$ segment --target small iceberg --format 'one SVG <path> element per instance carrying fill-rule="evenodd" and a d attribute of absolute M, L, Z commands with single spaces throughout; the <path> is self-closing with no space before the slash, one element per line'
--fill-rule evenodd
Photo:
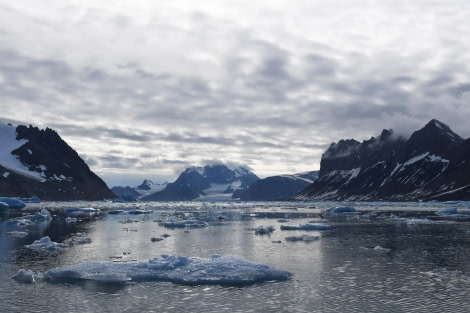
<path fill-rule="evenodd" d="M 187 285 L 203 285 L 212 284 L 237 286 L 272 281 L 282 281 L 290 278 L 294 275 L 287 271 L 274 268 L 270 266 L 250 261 L 238 256 L 230 255 L 223 256 L 215 255 L 210 258 L 205 258 L 162 255 L 161 257 L 140 261 L 119 262 L 107 261 L 82 263 L 48 270 L 43 276 L 39 274 L 44 280 L 52 282 L 57 281 L 63 281 L 70 282 L 88 280 L 109 283 L 142 282 L 147 281 L 161 281 Z M 36 275 L 30 271 L 20 270 L 15 278 L 27 282 L 34 282 Z"/>
<path fill-rule="evenodd" d="M 31 244 L 27 245 L 25 245 L 26 248 L 35 250 L 50 251 L 55 251 L 61 249 L 67 248 L 70 246 L 69 245 L 61 243 L 52 242 L 49 236 L 45 236 L 40 239 L 36 240 Z"/>
<path fill-rule="evenodd" d="M 64 213 L 66 217 L 79 218 L 91 218 L 96 217 L 101 215 L 101 210 L 92 208 L 68 208 L 64 210 Z"/>
<path fill-rule="evenodd" d="M 332 229 L 330 228 L 332 227 L 328 224 L 322 223 L 305 223 L 307 224 L 291 225 L 281 225 L 280 228 L 282 230 L 305 230 L 320 231 L 324 231 Z"/>
<path fill-rule="evenodd" d="M 21 269 L 12 277 L 17 281 L 23 283 L 32 283 L 36 281 L 37 280 L 41 280 L 43 279 L 43 275 L 39 273 L 40 274 L 35 274 L 34 272 L 30 270 Z"/>
<path fill-rule="evenodd" d="M 0 206 L 0 207 L 4 208 L 3 207 L 10 209 L 21 209 L 27 206 L 26 205 L 23 201 L 15 198 L 1 197 L 0 198 L 0 203 L 2 203 Z"/>
<path fill-rule="evenodd" d="M 358 212 L 354 207 L 346 206 L 335 206 L 325 210 L 324 211 L 323 213 L 327 215 L 332 215 L 349 214 L 353 214 Z"/>
<path fill-rule="evenodd" d="M 293 236 L 285 237 L 285 240 L 288 241 L 303 241 L 308 242 L 315 241 L 320 239 L 320 236 L 305 235 L 301 235 L 299 236 Z"/>
<path fill-rule="evenodd" d="M 172 216 L 164 222 L 158 224 L 161 225 L 167 228 L 203 228 L 208 226 L 210 225 L 206 222 L 201 220 L 179 220 L 173 217 Z"/>
<path fill-rule="evenodd" d="M 460 211 L 455 207 L 441 209 L 434 214 L 437 215 L 437 218 L 443 220 L 466 220 L 470 219 L 470 214 L 465 214 Z M 467 210 L 462 210 L 466 213 L 467 213 Z"/>

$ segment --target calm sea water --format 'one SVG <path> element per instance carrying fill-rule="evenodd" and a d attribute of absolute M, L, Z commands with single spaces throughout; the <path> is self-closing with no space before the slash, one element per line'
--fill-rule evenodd
<path fill-rule="evenodd" d="M 87 203 L 34 203 L 27 207 L 27 211 L 36 212 L 43 208 L 49 209 L 54 217 L 50 223 L 37 223 L 20 229 L 12 219 L 19 214 L 11 214 L 0 221 L 0 274 L 1 312 L 272 312 L 470 312 L 470 221 L 447 221 L 431 219 L 437 210 L 457 205 L 468 210 L 467 204 L 367 203 L 347 203 L 359 210 L 360 214 L 338 217 L 327 217 L 332 229 L 324 232 L 308 231 L 280 231 L 280 225 L 296 225 L 318 220 L 323 209 L 338 204 L 321 202 L 253 203 L 145 203 L 141 204 Z M 241 287 L 219 286 L 186 286 L 163 282 L 149 282 L 133 284 L 103 284 L 87 282 L 74 284 L 38 282 L 31 284 L 20 283 L 10 278 L 21 268 L 43 273 L 51 268 L 83 262 L 116 260 L 121 261 L 153 258 L 162 254 L 181 255 L 192 257 L 210 257 L 214 254 L 232 254 L 295 273 L 292 279 L 280 282 L 268 282 Z M 119 208 L 138 208 L 150 210 L 151 214 L 133 215 L 108 215 L 68 225 L 60 214 L 60 208 L 79 207 L 91 206 L 106 211 Z M 30 250 L 24 246 L 46 235 L 56 242 L 67 242 L 74 238 L 88 238 L 87 243 L 74 245 L 64 250 L 50 253 Z M 198 229 L 165 228 L 156 221 L 175 215 L 209 221 L 211 226 Z M 286 236 L 319 235 L 319 241 L 285 241 Z M 252 229 L 259 226 L 274 226 L 275 230 L 271 235 L 256 235 Z M 11 236 L 11 231 L 27 231 L 26 237 Z M 151 241 L 152 237 L 164 238 L 159 241 Z"/>

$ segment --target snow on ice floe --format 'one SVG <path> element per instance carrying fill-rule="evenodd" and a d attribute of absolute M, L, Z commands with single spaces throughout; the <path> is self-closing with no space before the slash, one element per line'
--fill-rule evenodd
<path fill-rule="evenodd" d="M 163 255 L 159 258 L 154 258 L 140 261 L 120 262 L 106 261 L 81 263 L 48 270 L 43 276 L 46 281 L 65 281 L 69 282 L 86 280 L 110 283 L 140 282 L 149 281 L 163 281 L 186 285 L 216 284 L 223 285 L 242 285 L 258 283 L 269 281 L 279 281 L 286 280 L 292 277 L 292 273 L 266 265 L 249 261 L 241 257 L 232 255 L 221 256 L 215 255 L 210 258 L 205 258 Z M 31 282 L 35 281 L 36 274 L 23 269 L 18 271 L 17 278 L 26 282 Z"/>

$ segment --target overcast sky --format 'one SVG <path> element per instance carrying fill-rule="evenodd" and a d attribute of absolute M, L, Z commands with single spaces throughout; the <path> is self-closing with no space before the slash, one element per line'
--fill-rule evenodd
<path fill-rule="evenodd" d="M 330 143 L 349 138 L 361 141 L 380 134 L 384 128 L 407 135 L 421 128 L 433 117 L 445 123 L 464 138 L 470 137 L 470 2 L 466 0 L 328 0 L 256 0 L 218 0 L 126 1 L 0 0 L 0 121 L 51 128 L 57 131 L 108 184 L 136 186 L 145 178 L 160 182 L 173 179 L 187 167 L 217 161 L 238 163 L 248 167 L 261 177 L 319 169 L 321 155 Z"/>

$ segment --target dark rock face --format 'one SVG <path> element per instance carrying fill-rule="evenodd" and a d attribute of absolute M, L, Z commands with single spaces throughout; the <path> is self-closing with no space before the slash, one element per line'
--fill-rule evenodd
<path fill-rule="evenodd" d="M 224 194 L 232 194 L 232 197 L 238 194 L 252 183 L 260 179 L 250 171 L 242 167 L 237 168 L 233 170 L 224 165 L 221 164 L 217 165 L 210 165 L 203 167 L 195 167 L 186 169 L 177 179 L 176 181 L 167 185 L 165 189 L 145 197 L 140 200 L 149 201 L 182 201 L 193 200 L 205 195 L 208 189 L 215 185 L 220 185 L 225 186 Z"/>
<path fill-rule="evenodd" d="M 240 196 L 240 200 L 245 201 L 262 201 L 281 200 L 285 200 L 292 197 L 312 183 L 318 176 L 318 171 L 303 174 L 291 175 L 283 175 L 268 177 L 257 181 L 251 184 Z"/>
<path fill-rule="evenodd" d="M 446 125 L 436 120 L 432 120 L 421 129 L 413 133 L 408 140 L 394 136 L 392 130 L 384 130 L 378 138 L 372 138 L 361 143 L 354 140 L 345 140 L 332 144 L 322 156 L 319 179 L 294 197 L 298 199 L 349 200 L 377 200 L 400 201 L 470 199 L 470 139 L 465 140 L 455 133 Z"/>
<path fill-rule="evenodd" d="M 110 199 L 116 197 L 101 179 L 95 174 L 90 169 L 80 156 L 53 130 L 49 129 L 41 130 L 36 127 L 17 126 L 16 131 L 16 140 L 24 139 L 28 141 L 11 152 L 32 175 L 28 175 L 0 165 L 0 173 L 8 173 L 8 175 L 0 175 L 0 195 L 12 197 L 31 197 L 35 196 L 43 200 L 95 200 Z"/>

